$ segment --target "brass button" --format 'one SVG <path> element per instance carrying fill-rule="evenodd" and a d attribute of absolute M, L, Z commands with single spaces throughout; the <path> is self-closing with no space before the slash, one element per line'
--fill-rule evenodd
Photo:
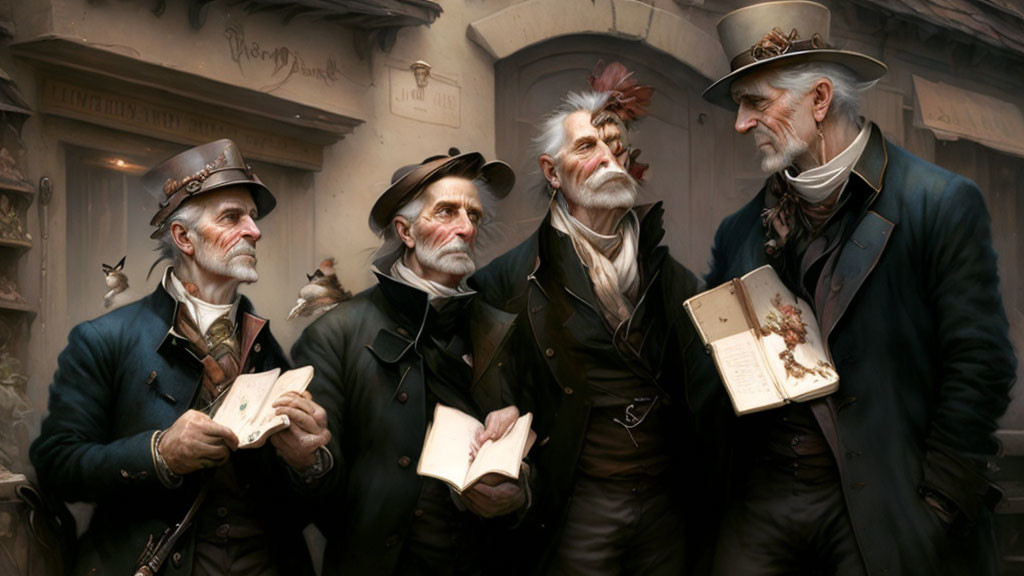
<path fill-rule="evenodd" d="M 261 345 L 260 343 L 256 343 L 253 348 L 254 352 L 258 353 L 261 352 Z"/>
<path fill-rule="evenodd" d="M 122 469 L 121 468 L 120 473 L 122 477 L 127 479 L 129 476 L 128 470 Z"/>
<path fill-rule="evenodd" d="M 573 394 L 573 390 L 572 388 L 567 386 L 568 387 L 565 387 L 564 391 L 567 395 L 571 395 Z"/>
<path fill-rule="evenodd" d="M 498 369 L 503 367 L 503 363 L 504 362 L 500 361 L 497 364 Z"/>
<path fill-rule="evenodd" d="M 555 353 L 554 349 L 549 347 L 545 351 L 545 355 L 549 358 L 554 357 Z"/>
<path fill-rule="evenodd" d="M 422 509 L 415 509 L 413 515 L 417 518 L 421 518 L 424 514 L 424 510 Z"/>
<path fill-rule="evenodd" d="M 403 391 L 402 392 L 398 394 L 397 398 L 398 402 L 403 403 L 403 404 L 407 402 L 408 398 L 408 396 L 407 392 Z"/>
<path fill-rule="evenodd" d="M 216 513 L 218 517 L 223 518 L 227 517 L 229 512 L 227 508 L 222 506 L 218 508 L 217 507 Z"/>
<path fill-rule="evenodd" d="M 216 535 L 221 538 L 227 538 L 230 533 L 230 524 L 223 524 L 218 526 L 215 532 Z"/>
<path fill-rule="evenodd" d="M 181 566 L 182 562 L 182 554 L 179 552 L 175 552 L 171 558 L 172 564 L 177 568 Z"/>
<path fill-rule="evenodd" d="M 398 459 L 398 465 L 403 468 L 405 468 L 409 467 L 411 463 L 411 459 L 407 456 L 403 456 Z"/>
<path fill-rule="evenodd" d="M 402 336 L 407 337 L 409 336 L 409 331 L 402 327 L 398 327 L 396 330 L 397 333 Z"/>

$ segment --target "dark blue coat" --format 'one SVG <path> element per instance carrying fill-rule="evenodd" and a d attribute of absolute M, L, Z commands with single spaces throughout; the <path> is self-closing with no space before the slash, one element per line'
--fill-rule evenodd
<path fill-rule="evenodd" d="M 993 572 L 991 504 L 982 503 L 989 486 L 981 472 L 998 448 L 993 436 L 999 416 L 1005 411 L 1016 369 L 1002 302 L 988 214 L 976 184 L 922 160 L 885 140 L 874 125 L 867 148 L 858 162 L 844 193 L 854 195 L 862 211 L 836 251 L 829 255 L 811 300 L 840 377 L 840 390 L 811 406 L 833 452 L 860 552 L 870 574 L 985 574 Z M 716 285 L 768 263 L 760 218 L 765 196 L 764 188 L 753 201 L 723 221 L 716 234 L 708 285 Z M 965 524 L 947 528 L 918 494 L 921 488 L 935 490 L 959 507 Z"/>
<path fill-rule="evenodd" d="M 182 519 L 195 497 L 203 479 L 199 473 L 187 476 L 181 488 L 167 489 L 158 479 L 150 443 L 155 431 L 170 427 L 193 403 L 201 381 L 202 365 L 169 330 L 176 315 L 177 303 L 161 286 L 145 298 L 75 327 L 62 354 L 50 389 L 49 414 L 43 422 L 40 436 L 33 442 L 30 455 L 41 485 L 63 501 L 96 503 L 96 509 L 80 542 L 74 573 L 119 576 L 130 574 L 151 533 L 157 539 L 164 530 Z M 285 466 L 268 444 L 263 449 L 238 451 L 232 457 L 241 478 L 251 480 L 253 497 L 265 504 L 266 527 L 276 545 L 275 553 L 284 574 L 312 574 L 309 556 L 301 532 L 304 523 L 295 520 L 289 496 L 283 489 L 289 481 Z M 264 320 L 251 316 L 252 305 L 243 296 L 238 316 L 257 326 L 246 364 L 257 372 L 287 366 L 287 360 Z M 181 556 L 169 558 L 160 574 L 190 575 L 195 528 L 186 531 L 176 550 Z"/>

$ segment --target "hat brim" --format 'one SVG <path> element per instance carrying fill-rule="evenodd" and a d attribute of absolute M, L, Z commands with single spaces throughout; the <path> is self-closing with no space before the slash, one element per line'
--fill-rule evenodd
<path fill-rule="evenodd" d="M 436 181 L 441 173 L 445 176 L 461 176 L 470 179 L 478 189 L 487 192 L 497 199 L 502 199 L 508 195 L 515 183 L 514 170 L 507 164 L 500 161 L 493 161 L 485 164 L 483 156 L 477 152 L 471 152 L 452 157 L 439 159 L 417 167 L 393 183 L 384 191 L 371 208 L 369 225 L 374 234 L 380 234 L 390 223 L 397 209 L 410 201 L 427 186 Z"/>
<path fill-rule="evenodd" d="M 732 83 L 740 77 L 759 70 L 807 62 L 829 62 L 845 66 L 855 73 L 862 82 L 876 81 L 887 73 L 887 66 L 878 60 L 856 52 L 831 49 L 817 49 L 784 54 L 754 62 L 737 69 L 715 82 L 703 92 L 703 98 L 709 102 L 727 109 L 736 110 L 739 106 L 732 100 L 731 89 Z"/>
<path fill-rule="evenodd" d="M 255 174 L 248 173 L 239 169 L 230 169 L 214 173 L 204 181 L 202 187 L 194 193 L 182 196 L 179 200 L 164 207 L 153 218 L 151 226 L 160 221 L 160 225 L 151 233 L 151 239 L 157 239 L 163 234 L 167 218 L 177 209 L 191 199 L 201 195 L 232 186 L 242 186 L 248 189 L 253 199 L 257 213 L 257 220 L 262 218 L 271 212 L 276 206 L 276 199 L 270 191 Z"/>

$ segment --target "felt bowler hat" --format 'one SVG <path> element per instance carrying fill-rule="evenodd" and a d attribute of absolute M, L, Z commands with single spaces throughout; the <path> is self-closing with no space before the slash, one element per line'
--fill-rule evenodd
<path fill-rule="evenodd" d="M 227 138 L 189 149 L 166 160 L 142 176 L 142 183 L 146 190 L 161 200 L 159 210 L 149 223 L 156 228 L 150 237 L 156 239 L 163 233 L 168 217 L 191 197 L 230 186 L 243 185 L 251 192 L 257 211 L 257 219 L 267 215 L 276 205 L 276 200 L 269 190 L 254 173 L 235 143 Z"/>
<path fill-rule="evenodd" d="M 887 71 L 885 64 L 864 54 L 834 48 L 829 44 L 830 12 L 827 7 L 815 2 L 797 0 L 761 3 L 735 10 L 722 18 L 717 25 L 720 41 L 726 54 L 730 59 L 730 73 L 714 83 L 702 95 L 709 102 L 731 109 L 737 108 L 731 97 L 731 84 L 739 77 L 752 71 L 774 66 L 807 62 L 829 62 L 844 65 L 865 82 L 880 79 Z"/>
<path fill-rule="evenodd" d="M 421 163 L 401 167 L 393 175 L 390 186 L 384 191 L 372 207 L 369 220 L 369 226 L 374 233 L 379 234 L 385 230 L 398 210 L 416 197 L 421 191 L 434 182 L 448 176 L 462 177 L 473 181 L 477 188 L 486 190 L 498 200 L 507 196 L 515 182 L 514 172 L 509 165 L 501 161 L 486 162 L 481 153 L 473 152 L 462 154 L 455 148 L 451 148 L 447 155 L 434 156 L 426 159 Z"/>

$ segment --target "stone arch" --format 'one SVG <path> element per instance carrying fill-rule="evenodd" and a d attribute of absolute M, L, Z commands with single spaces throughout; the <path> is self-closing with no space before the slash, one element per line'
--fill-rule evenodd
<path fill-rule="evenodd" d="M 710 81 L 716 80 L 728 72 L 727 62 L 716 37 L 681 17 L 636 0 L 525 0 L 471 23 L 468 29 L 468 36 L 497 60 L 505 58 L 525 48 L 557 37 L 584 34 L 608 35 L 629 40 L 639 41 L 680 61 Z"/>

